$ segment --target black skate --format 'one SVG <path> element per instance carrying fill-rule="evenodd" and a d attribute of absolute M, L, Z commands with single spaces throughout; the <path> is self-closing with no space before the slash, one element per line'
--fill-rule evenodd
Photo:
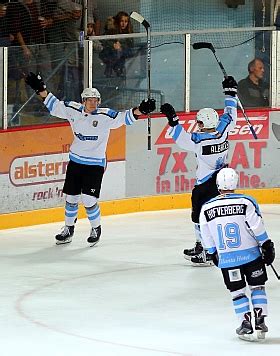
<path fill-rule="evenodd" d="M 207 251 L 203 250 L 200 254 L 194 255 L 196 256 L 191 257 L 190 261 L 192 262 L 193 266 L 200 267 L 204 267 L 213 266 L 214 264 L 212 258 L 212 257 Z"/>
<path fill-rule="evenodd" d="M 183 251 L 184 257 L 185 259 L 190 260 L 191 260 L 192 257 L 199 254 L 203 251 L 203 248 L 201 242 L 197 241 L 194 247 L 190 249 L 186 249 Z"/>
<path fill-rule="evenodd" d="M 72 241 L 72 237 L 74 233 L 74 226 L 69 226 L 65 225 L 60 234 L 58 234 L 55 236 L 56 242 L 57 245 L 69 243 Z"/>
<path fill-rule="evenodd" d="M 244 314 L 244 319 L 240 327 L 236 329 L 236 332 L 239 338 L 248 341 L 254 341 L 253 337 L 253 333 L 254 331 L 251 322 L 251 314 L 252 313 L 248 312 Z"/>
<path fill-rule="evenodd" d="M 98 242 L 101 235 L 101 225 L 99 226 L 91 229 L 90 235 L 87 240 L 88 242 L 89 244 L 90 242 L 90 247 L 91 247 L 95 246 Z"/>
<path fill-rule="evenodd" d="M 263 315 L 262 314 L 262 308 L 254 308 L 255 322 L 255 329 L 257 333 L 257 338 L 261 340 L 265 339 L 265 335 L 268 331 L 268 327 L 266 325 L 264 320 L 265 316 Z"/>

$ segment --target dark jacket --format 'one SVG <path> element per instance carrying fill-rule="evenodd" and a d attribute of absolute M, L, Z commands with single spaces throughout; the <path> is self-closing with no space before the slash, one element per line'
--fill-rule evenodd
<path fill-rule="evenodd" d="M 247 78 L 243 79 L 238 82 L 238 95 L 242 103 L 245 107 L 265 107 L 269 106 L 269 88 L 268 84 L 263 81 L 260 80 L 258 85 L 255 84 L 250 80 L 249 75 Z"/>

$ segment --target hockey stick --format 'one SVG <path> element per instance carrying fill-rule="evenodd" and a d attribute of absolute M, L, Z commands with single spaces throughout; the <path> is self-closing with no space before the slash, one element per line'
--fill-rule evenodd
<path fill-rule="evenodd" d="M 279 142 L 280 140 L 280 125 L 276 124 L 277 123 L 272 123 L 272 131 L 275 137 Z"/>
<path fill-rule="evenodd" d="M 193 44 L 193 48 L 194 50 L 203 49 L 210 49 L 213 54 L 223 74 L 226 79 L 228 76 L 226 71 L 221 61 L 217 55 L 214 47 L 212 44 L 213 43 L 203 42 L 198 42 Z M 237 95 L 236 96 L 238 103 L 243 115 L 249 126 L 249 128 L 254 138 L 257 139 L 257 136 L 255 131 L 248 117 L 240 100 Z"/>
<path fill-rule="evenodd" d="M 146 30 L 147 34 L 147 94 L 149 100 L 151 96 L 151 36 L 150 25 L 147 21 L 143 16 L 136 12 L 131 12 L 130 17 L 144 26 Z M 149 112 L 148 117 L 147 133 L 148 135 L 148 150 L 151 150 L 151 116 Z"/>
<path fill-rule="evenodd" d="M 275 5 L 273 15 L 274 24 L 277 28 L 278 30 L 279 28 L 279 23 L 276 22 L 278 17 L 278 11 L 280 6 L 280 2 L 279 0 L 275 0 Z"/>
<path fill-rule="evenodd" d="M 248 222 L 246 220 L 245 223 L 248 229 L 249 234 L 252 236 L 259 246 L 259 242 L 256 238 L 255 234 L 251 228 Z M 275 275 L 278 280 L 280 279 L 280 277 L 276 270 L 272 264 L 272 262 L 270 265 Z"/>
<path fill-rule="evenodd" d="M 280 277 L 273 265 L 272 264 L 270 265 L 277 279 L 280 280 Z"/>

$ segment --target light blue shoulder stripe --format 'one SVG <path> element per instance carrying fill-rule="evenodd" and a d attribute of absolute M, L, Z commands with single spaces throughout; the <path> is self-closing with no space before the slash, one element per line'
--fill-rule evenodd
<path fill-rule="evenodd" d="M 46 106 L 49 111 L 51 112 L 53 109 L 54 104 L 57 100 L 58 102 L 58 100 L 52 93 L 51 96 L 47 102 L 46 101 Z"/>
<path fill-rule="evenodd" d="M 173 129 L 171 133 L 173 139 L 176 141 L 178 138 L 183 129 L 183 127 L 182 126 L 178 124 L 178 125 L 175 126 L 175 130 L 173 127 L 174 131 Z"/>
<path fill-rule="evenodd" d="M 111 117 L 111 118 L 115 118 L 118 114 L 118 111 L 112 110 L 114 109 L 109 109 L 107 113 L 107 115 Z"/>
<path fill-rule="evenodd" d="M 130 112 L 128 112 L 130 111 L 126 112 L 125 119 L 125 124 L 129 126 L 130 125 L 132 125 L 133 121 L 132 121 L 130 116 Z"/>
<path fill-rule="evenodd" d="M 191 134 L 191 140 L 196 143 L 200 143 L 202 141 L 206 140 L 210 140 L 217 139 L 217 137 L 216 136 L 206 132 L 201 133 L 197 132 L 195 132 Z"/>
<path fill-rule="evenodd" d="M 225 106 L 228 106 L 236 108 L 237 106 L 237 100 L 234 98 L 230 97 L 226 97 L 225 100 Z"/>
<path fill-rule="evenodd" d="M 259 242 L 263 242 L 269 239 L 269 238 L 266 232 L 263 233 L 263 234 L 256 236 L 257 241 Z"/>
<path fill-rule="evenodd" d="M 232 119 L 230 115 L 225 113 L 226 114 L 223 114 L 220 118 L 219 122 L 216 129 L 220 134 L 223 134 L 226 129 L 228 126 L 232 121 Z"/>

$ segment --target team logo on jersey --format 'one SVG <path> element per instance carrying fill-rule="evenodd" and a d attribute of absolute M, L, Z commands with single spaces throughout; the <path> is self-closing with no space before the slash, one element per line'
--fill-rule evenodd
<path fill-rule="evenodd" d="M 94 193 L 95 191 L 95 189 L 93 188 L 91 188 L 91 193 Z"/>
<path fill-rule="evenodd" d="M 97 127 L 98 123 L 98 121 L 94 120 L 92 123 L 93 126 L 96 127 Z"/>
<path fill-rule="evenodd" d="M 251 275 L 252 278 L 256 278 L 262 275 L 264 274 L 262 273 L 264 273 L 262 269 L 254 271 L 253 271 Z"/>
<path fill-rule="evenodd" d="M 229 278 L 230 282 L 234 282 L 242 280 L 240 269 L 232 269 L 234 270 L 230 270 L 228 271 L 229 275 Z"/>

